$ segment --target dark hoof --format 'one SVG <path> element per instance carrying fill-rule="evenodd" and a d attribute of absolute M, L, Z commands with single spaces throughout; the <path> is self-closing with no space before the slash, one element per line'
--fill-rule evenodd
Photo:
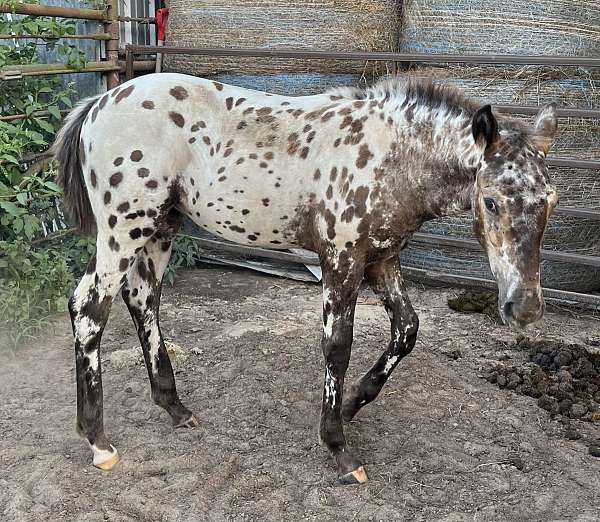
<path fill-rule="evenodd" d="M 369 480 L 363 466 L 361 466 L 353 471 L 349 473 L 342 475 L 338 475 L 338 482 L 342 485 L 357 485 L 366 483 Z"/>
<path fill-rule="evenodd" d="M 341 415 L 344 422 L 351 422 L 355 416 L 358 411 L 358 410 L 351 406 L 352 405 L 346 405 L 346 403 L 343 407 L 342 411 L 342 415 Z"/>
<path fill-rule="evenodd" d="M 341 415 L 344 422 L 351 422 L 364 404 L 361 405 L 358 400 L 359 399 L 351 398 L 343 402 Z"/>
<path fill-rule="evenodd" d="M 176 428 L 195 428 L 195 427 L 199 426 L 199 422 L 193 414 L 185 420 L 174 424 L 175 429 Z"/>

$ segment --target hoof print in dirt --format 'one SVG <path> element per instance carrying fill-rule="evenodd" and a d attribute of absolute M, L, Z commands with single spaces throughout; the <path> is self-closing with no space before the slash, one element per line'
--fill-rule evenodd
<path fill-rule="evenodd" d="M 499 366 L 490 371 L 486 377 L 489 382 L 497 384 L 501 388 L 511 389 L 520 394 L 537 399 L 539 407 L 547 411 L 552 415 L 561 415 L 565 417 L 593 422 L 600 422 L 600 355 L 591 353 L 582 346 L 571 344 L 564 344 L 557 341 L 531 341 L 521 337 L 512 349 L 528 352 L 531 364 L 520 366 Z"/>

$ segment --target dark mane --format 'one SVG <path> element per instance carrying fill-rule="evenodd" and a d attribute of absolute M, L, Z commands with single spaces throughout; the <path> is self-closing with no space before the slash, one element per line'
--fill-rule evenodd
<path fill-rule="evenodd" d="M 430 79 L 396 75 L 384 77 L 371 86 L 363 87 L 347 87 L 337 88 L 327 92 L 331 95 L 353 100 L 363 100 L 368 99 L 386 102 L 394 100 L 398 101 L 402 104 L 409 103 L 427 107 L 432 110 L 444 109 L 449 116 L 462 116 L 471 118 L 474 114 L 484 103 L 469 97 L 458 87 L 452 84 L 436 82 Z M 505 116 L 496 114 L 502 133 L 513 146 L 525 146 L 531 142 L 532 136 L 532 129 L 526 122 Z"/>
<path fill-rule="evenodd" d="M 384 101 L 392 99 L 401 100 L 409 100 L 413 103 L 433 109 L 445 108 L 449 114 L 454 115 L 464 114 L 471 117 L 481 105 L 470 99 L 458 88 L 450 84 L 437 83 L 428 79 L 424 79 L 413 77 L 389 76 L 381 79 L 371 86 L 363 88 L 342 88 L 334 89 L 330 94 L 358 100 L 369 99 L 378 99 Z"/>

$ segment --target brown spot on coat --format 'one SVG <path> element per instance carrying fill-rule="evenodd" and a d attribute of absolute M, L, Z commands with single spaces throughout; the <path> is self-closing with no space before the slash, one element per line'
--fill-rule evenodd
<path fill-rule="evenodd" d="M 186 89 L 184 87 L 180 86 L 173 87 L 175 88 L 170 89 L 169 94 L 175 98 L 175 99 L 180 100 L 180 101 L 185 99 L 188 97 L 188 93 Z"/>
<path fill-rule="evenodd" d="M 146 100 L 142 102 L 142 107 L 149 110 L 153 110 L 155 107 L 155 105 L 153 101 L 149 100 Z"/>
<path fill-rule="evenodd" d="M 204 121 L 199 121 L 197 122 L 191 126 L 191 132 L 196 132 L 201 128 L 205 128 L 206 126 L 206 125 Z"/>
<path fill-rule="evenodd" d="M 130 207 L 130 206 L 129 202 L 124 202 L 120 204 L 119 204 L 117 208 L 117 211 L 121 213 L 124 213 L 128 211 Z"/>
<path fill-rule="evenodd" d="M 367 143 L 361 145 L 359 149 L 359 153 L 358 157 L 356 161 L 356 166 L 361 169 L 365 167 L 370 159 L 372 159 L 374 156 L 370 151 Z"/>
<path fill-rule="evenodd" d="M 130 95 L 133 91 L 135 87 L 135 85 L 130 85 L 130 86 L 126 88 L 121 90 L 117 96 L 115 98 L 115 104 L 119 103 L 121 101 Z"/>
<path fill-rule="evenodd" d="M 113 163 L 115 166 L 119 166 L 123 163 L 124 159 L 123 157 L 119 157 L 115 159 Z"/>
<path fill-rule="evenodd" d="M 366 186 L 361 186 L 356 189 L 354 199 L 354 203 L 356 215 L 361 218 L 366 212 L 366 202 L 369 192 L 369 188 Z"/>
<path fill-rule="evenodd" d="M 178 127 L 183 128 L 185 124 L 185 120 L 183 116 L 179 113 L 171 111 L 169 113 L 169 117 Z"/>
<path fill-rule="evenodd" d="M 95 188 L 96 188 L 97 184 L 97 179 L 95 171 L 92 168 L 90 174 L 90 179 L 92 187 Z"/>
<path fill-rule="evenodd" d="M 155 180 L 149 180 L 145 185 L 147 188 L 154 189 L 158 187 L 158 182 Z"/>
<path fill-rule="evenodd" d="M 116 172 L 110 176 L 109 181 L 110 186 L 114 187 L 118 186 L 123 179 L 123 175 L 122 172 Z"/>
<path fill-rule="evenodd" d="M 143 158 L 143 154 L 141 150 L 133 150 L 130 156 L 131 161 L 136 162 L 138 162 Z"/>
<path fill-rule="evenodd" d="M 231 110 L 233 106 L 233 99 L 232 97 L 228 97 L 226 100 L 226 104 L 227 110 Z"/>

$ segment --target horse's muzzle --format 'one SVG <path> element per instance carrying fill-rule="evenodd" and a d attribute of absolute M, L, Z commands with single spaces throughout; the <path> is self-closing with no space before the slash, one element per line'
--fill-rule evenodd
<path fill-rule="evenodd" d="M 540 320 L 543 316 L 545 311 L 545 303 L 541 293 L 541 289 L 524 288 L 522 289 L 516 289 L 508 296 L 504 302 L 499 303 L 499 309 L 501 317 L 504 322 L 512 327 L 521 328 Z"/>

